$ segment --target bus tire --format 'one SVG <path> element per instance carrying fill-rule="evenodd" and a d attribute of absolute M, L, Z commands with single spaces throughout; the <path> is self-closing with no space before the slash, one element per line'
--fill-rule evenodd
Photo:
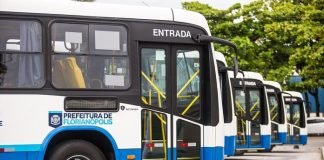
<path fill-rule="evenodd" d="M 58 144 L 51 149 L 50 148 L 48 159 L 51 160 L 73 160 L 78 158 L 82 160 L 106 160 L 106 158 L 100 149 L 95 145 L 87 141 L 83 140 L 69 140 Z"/>

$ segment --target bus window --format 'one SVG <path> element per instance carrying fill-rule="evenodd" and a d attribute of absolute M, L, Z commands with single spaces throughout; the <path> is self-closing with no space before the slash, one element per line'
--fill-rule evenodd
<path fill-rule="evenodd" d="M 200 141 L 201 134 L 200 130 L 201 131 L 199 126 L 185 121 L 179 119 L 178 121 L 177 119 L 177 150 L 176 155 L 177 153 L 177 159 L 197 160 L 201 158 L 200 153 L 201 139 Z"/>
<path fill-rule="evenodd" d="M 250 115 L 252 119 L 253 120 L 260 121 L 261 116 L 260 111 L 260 91 L 258 90 L 251 90 L 250 92 L 249 90 L 250 98 Z"/>
<path fill-rule="evenodd" d="M 296 125 L 297 126 L 301 126 L 300 123 L 301 125 L 300 120 L 300 114 L 301 116 L 300 109 L 300 105 L 295 103 L 292 105 L 292 113 L 293 111 L 292 115 L 293 115 L 292 120 L 292 124 Z"/>
<path fill-rule="evenodd" d="M 142 115 L 142 159 L 167 159 L 167 124 L 166 126 L 167 120 L 166 115 L 164 114 L 146 110 L 142 110 Z"/>
<path fill-rule="evenodd" d="M 268 98 L 269 103 L 270 107 L 270 112 L 271 120 L 275 122 L 279 123 L 279 109 L 278 105 L 279 106 L 277 97 L 276 96 L 272 94 L 273 95 L 269 95 Z"/>
<path fill-rule="evenodd" d="M 41 24 L 35 21 L 4 20 L 0 20 L 0 84 L 0 88 L 41 88 L 45 84 L 44 69 L 44 53 L 42 53 L 42 29 Z"/>
<path fill-rule="evenodd" d="M 162 108 L 166 108 L 166 76 L 165 51 L 164 49 L 160 49 L 142 48 L 141 53 L 141 85 L 142 103 L 152 106 Z"/>
<path fill-rule="evenodd" d="M 110 25 L 78 24 L 54 23 L 51 28 L 52 48 L 53 55 L 52 56 L 52 83 L 56 88 L 103 89 L 125 89 L 130 86 L 129 69 L 129 60 L 127 54 L 127 32 L 124 26 Z"/>
<path fill-rule="evenodd" d="M 178 50 L 177 53 L 177 108 L 178 112 L 182 115 L 191 117 L 196 119 L 200 119 L 201 112 L 200 91 L 200 61 L 199 52 L 196 50 Z"/>
<path fill-rule="evenodd" d="M 245 92 L 242 90 L 235 90 L 235 112 L 237 116 L 241 117 L 245 117 L 246 111 L 246 99 Z"/>
<path fill-rule="evenodd" d="M 290 103 L 289 102 L 285 104 L 285 106 L 287 121 L 289 123 L 291 123 L 290 118 Z"/>

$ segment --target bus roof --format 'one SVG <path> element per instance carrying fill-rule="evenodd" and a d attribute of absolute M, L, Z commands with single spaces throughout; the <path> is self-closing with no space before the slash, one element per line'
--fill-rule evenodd
<path fill-rule="evenodd" d="M 283 91 L 286 92 L 292 95 L 293 97 L 297 97 L 303 99 L 303 97 L 301 93 L 300 92 L 292 91 Z M 284 93 L 282 94 L 286 97 L 290 97 L 290 95 Z"/>
<path fill-rule="evenodd" d="M 264 84 L 272 86 L 279 89 L 281 91 L 282 90 L 281 86 L 278 82 L 274 81 L 264 81 Z"/>
<path fill-rule="evenodd" d="M 196 25 L 201 27 L 205 29 L 210 36 L 210 31 L 206 20 L 204 16 L 198 13 L 179 9 L 155 7 L 141 6 L 121 5 L 105 3 L 93 2 L 80 2 L 69 0 L 31 0 L 27 1 L 17 0 L 0 0 L 0 12 L 10 12 L 44 14 L 62 15 L 79 16 L 102 17 L 116 18 L 135 19 L 155 20 L 170 21 L 187 23 Z"/>
<path fill-rule="evenodd" d="M 263 82 L 264 81 L 263 77 L 260 73 L 249 71 L 244 71 L 244 78 L 247 79 L 252 79 L 259 80 Z M 229 75 L 230 78 L 234 78 L 233 71 L 228 71 Z M 237 78 L 243 78 L 243 75 L 240 73 L 238 73 Z"/>
<path fill-rule="evenodd" d="M 214 55 L 216 59 L 217 60 L 224 63 L 225 65 L 226 67 L 227 65 L 227 63 L 225 57 L 222 53 L 217 51 L 213 51 Z"/>

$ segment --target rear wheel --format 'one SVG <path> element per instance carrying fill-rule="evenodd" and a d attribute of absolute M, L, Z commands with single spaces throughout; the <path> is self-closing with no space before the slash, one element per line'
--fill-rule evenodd
<path fill-rule="evenodd" d="M 87 141 L 83 140 L 70 140 L 58 144 L 49 151 L 49 154 L 48 159 L 51 160 L 106 160 L 105 156 L 104 155 L 100 149 L 95 145 Z"/>

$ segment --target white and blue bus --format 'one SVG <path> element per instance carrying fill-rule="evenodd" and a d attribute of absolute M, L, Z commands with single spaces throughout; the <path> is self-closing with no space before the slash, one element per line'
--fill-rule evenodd
<path fill-rule="evenodd" d="M 213 54 L 213 42 L 227 45 L 237 50 L 234 44 L 224 40 L 211 37 L 206 19 L 201 14 L 177 9 L 116 5 L 69 1 L 36 1 L 0 0 L 0 160 L 18 160 L 100 160 L 179 159 L 223 159 L 224 141 L 224 123 L 221 94 L 217 64 Z"/>
<path fill-rule="evenodd" d="M 224 116 L 224 143 L 225 141 L 224 148 L 224 155 L 228 156 L 232 156 L 235 155 L 235 148 L 236 144 L 235 139 L 236 139 L 237 131 L 236 123 L 237 119 L 234 112 L 234 107 L 232 89 L 230 78 L 229 76 L 229 70 L 231 70 L 232 69 L 227 66 L 227 64 L 226 60 L 223 54 L 215 51 L 214 55 L 216 59 L 218 70 L 219 75 L 220 87 L 222 95 L 223 112 Z"/>
<path fill-rule="evenodd" d="M 288 124 L 287 127 L 287 143 L 290 144 L 297 145 L 301 144 L 302 145 L 306 145 L 307 143 L 307 131 L 306 112 L 303 97 L 301 93 L 300 92 L 292 91 L 284 91 L 283 96 L 284 96 L 286 115 Z"/>
<path fill-rule="evenodd" d="M 270 113 L 271 125 L 271 149 L 274 145 L 281 144 L 286 144 L 287 142 L 287 121 L 286 117 L 285 104 L 282 91 L 281 86 L 278 82 L 272 81 L 263 81 L 266 86 L 268 100 Z"/>
<path fill-rule="evenodd" d="M 230 73 L 230 75 L 232 86 L 234 102 L 235 107 L 234 110 L 236 118 L 236 130 L 235 147 L 236 151 L 242 151 L 251 149 L 256 150 L 266 150 L 270 149 L 271 135 L 271 126 L 267 96 L 263 78 L 261 74 L 254 72 L 250 72 L 244 71 L 244 77 L 240 73 L 235 80 Z M 226 143 L 225 146 L 226 149 Z"/>

